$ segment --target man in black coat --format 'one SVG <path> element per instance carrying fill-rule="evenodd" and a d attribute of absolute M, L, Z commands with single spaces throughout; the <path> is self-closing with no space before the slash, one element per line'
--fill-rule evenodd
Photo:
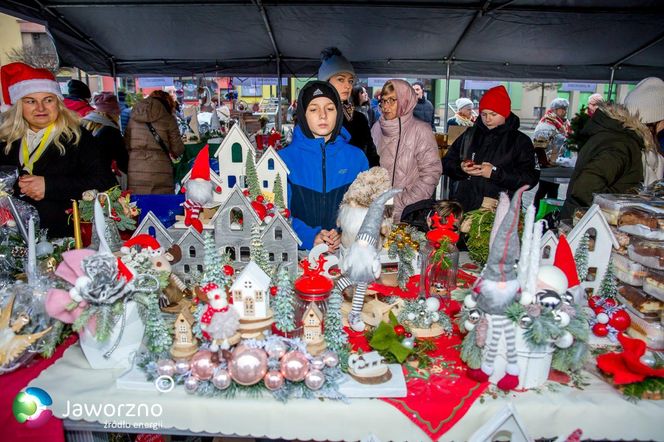
<path fill-rule="evenodd" d="M 415 82 L 412 86 L 416 93 L 418 100 L 416 105 L 413 111 L 413 115 L 420 120 L 426 122 L 430 124 L 434 133 L 436 129 L 434 122 L 434 109 L 433 105 L 424 95 L 424 87 L 423 83 L 419 82 Z"/>
<path fill-rule="evenodd" d="M 485 197 L 498 199 L 500 192 L 507 192 L 510 196 L 523 185 L 536 186 L 540 173 L 532 142 L 528 136 L 518 130 L 520 126 L 520 119 L 510 111 L 511 102 L 504 86 L 499 86 L 486 92 L 479 104 L 481 117 L 474 126 L 465 131 L 454 143 L 443 160 L 443 173 L 458 182 L 452 197 L 460 202 L 465 212 L 480 208 Z"/>

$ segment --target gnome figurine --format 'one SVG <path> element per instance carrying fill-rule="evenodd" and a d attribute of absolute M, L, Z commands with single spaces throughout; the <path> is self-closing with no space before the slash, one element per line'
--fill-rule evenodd
<path fill-rule="evenodd" d="M 209 152 L 209 147 L 207 144 L 198 154 L 193 165 L 190 177 L 182 191 L 185 192 L 186 200 L 182 205 L 185 210 L 185 218 L 184 223 L 187 227 L 191 226 L 200 234 L 203 230 L 203 225 L 199 218 L 202 211 L 205 205 L 213 201 L 213 191 L 220 192 L 220 187 L 213 189 L 210 179 Z"/>
<path fill-rule="evenodd" d="M 585 304 L 585 293 L 579 278 L 573 253 L 565 235 L 560 235 L 559 240 L 554 259 L 554 265 L 563 271 L 567 277 L 568 287 L 563 297 L 566 304 Z"/>
<path fill-rule="evenodd" d="M 401 189 L 392 189 L 386 191 L 373 201 L 369 207 L 355 240 L 342 258 L 340 266 L 343 276 L 338 280 L 337 284 L 342 291 L 349 286 L 354 285 L 355 289 L 352 302 L 352 309 L 348 316 L 349 325 L 354 330 L 360 332 L 364 330 L 365 324 L 362 320 L 360 315 L 364 301 L 364 298 L 368 284 L 374 281 L 380 276 L 381 268 L 379 253 L 379 242 L 380 229 L 383 219 L 383 212 L 386 202 L 401 191 Z"/>
<path fill-rule="evenodd" d="M 516 266 L 520 253 L 520 245 L 518 228 L 522 194 L 529 186 L 523 186 L 515 194 L 507 210 L 497 210 L 494 225 L 495 234 L 491 243 L 487 263 L 483 270 L 474 287 L 472 298 L 478 309 L 482 311 L 491 323 L 491 335 L 487 337 L 485 346 L 486 350 L 480 368 L 468 370 L 468 376 L 479 382 L 486 382 L 493 373 L 495 360 L 498 352 L 498 347 L 501 337 L 505 336 L 508 363 L 504 377 L 497 383 L 498 387 L 504 390 L 510 390 L 516 388 L 519 383 L 519 368 L 517 364 L 517 356 L 515 338 L 516 333 L 515 326 L 505 314 L 506 308 L 518 299 L 521 285 L 516 270 Z"/>

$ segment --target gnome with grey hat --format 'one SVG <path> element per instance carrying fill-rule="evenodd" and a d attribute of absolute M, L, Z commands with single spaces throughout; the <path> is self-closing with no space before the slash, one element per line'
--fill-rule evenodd
<path fill-rule="evenodd" d="M 473 289 L 472 303 L 484 314 L 485 319 L 491 322 L 491 335 L 487 337 L 482 363 L 479 368 L 468 370 L 468 376 L 479 382 L 486 382 L 493 373 L 495 360 L 498 353 L 498 347 L 501 337 L 505 336 L 507 359 L 506 374 L 497 384 L 500 389 L 509 390 L 516 388 L 519 382 L 519 368 L 517 364 L 517 357 L 515 337 L 516 333 L 514 324 L 505 314 L 506 308 L 518 299 L 520 285 L 516 266 L 520 252 L 519 233 L 518 229 L 522 194 L 529 186 L 523 186 L 515 193 L 507 210 L 503 207 L 499 207 L 496 214 L 488 258 L 487 262 Z M 501 198 L 501 203 L 506 203 L 506 198 Z"/>
<path fill-rule="evenodd" d="M 348 316 L 349 325 L 354 330 L 360 332 L 364 330 L 365 324 L 361 318 L 361 312 L 368 284 L 374 281 L 380 276 L 381 268 L 379 253 L 379 242 L 380 229 L 383 219 L 383 212 L 385 204 L 395 195 L 399 193 L 402 189 L 391 189 L 383 193 L 371 203 L 366 214 L 355 240 L 343 257 L 340 266 L 343 276 L 338 280 L 337 285 L 342 291 L 351 285 L 355 286 L 352 304 L 352 309 Z"/>

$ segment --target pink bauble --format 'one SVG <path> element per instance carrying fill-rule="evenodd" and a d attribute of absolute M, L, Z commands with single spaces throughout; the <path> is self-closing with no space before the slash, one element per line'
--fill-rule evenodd
<path fill-rule="evenodd" d="M 326 366 L 331 368 L 337 366 L 339 362 L 339 360 L 338 356 L 335 352 L 331 351 L 327 351 L 322 356 Z"/>
<path fill-rule="evenodd" d="M 169 359 L 162 359 L 157 362 L 157 371 L 160 376 L 173 376 L 176 372 L 176 367 L 175 362 Z"/>
<path fill-rule="evenodd" d="M 212 360 L 214 353 L 208 350 L 199 350 L 192 358 L 191 363 L 192 375 L 200 380 L 208 380 L 212 378 L 215 369 L 217 365 Z"/>
<path fill-rule="evenodd" d="M 268 358 L 266 353 L 262 349 L 252 348 L 243 345 L 236 347 L 232 355 L 229 365 L 230 373 L 233 380 L 239 384 L 244 385 L 252 385 L 257 383 L 264 377 L 268 370 L 267 365 Z"/>
<path fill-rule="evenodd" d="M 185 391 L 190 394 L 191 394 L 195 393 L 199 385 L 199 380 L 192 376 L 190 376 L 185 380 L 184 385 Z"/>
<path fill-rule="evenodd" d="M 281 359 L 286 353 L 288 349 L 287 344 L 282 341 L 275 341 L 269 345 L 266 349 L 270 358 Z"/>
<path fill-rule="evenodd" d="M 175 370 L 177 374 L 183 375 L 187 373 L 190 370 L 191 366 L 190 362 L 187 360 L 179 360 L 175 362 Z"/>
<path fill-rule="evenodd" d="M 223 390 L 227 388 L 231 385 L 232 380 L 230 374 L 227 370 L 223 369 L 219 369 L 213 376 L 212 381 L 213 385 L 218 389 Z"/>
<path fill-rule="evenodd" d="M 307 358 L 301 351 L 291 351 L 286 353 L 281 360 L 281 366 L 280 370 L 283 376 L 288 380 L 294 382 L 298 382 L 303 380 L 309 369 L 309 363 Z"/>
<path fill-rule="evenodd" d="M 285 379 L 279 371 L 275 370 L 270 370 L 263 378 L 265 386 L 270 390 L 273 391 L 280 389 L 284 385 Z"/>
<path fill-rule="evenodd" d="M 312 359 L 310 363 L 311 365 L 311 369 L 318 370 L 322 370 L 326 365 L 322 357 L 321 356 L 317 356 Z"/>
<path fill-rule="evenodd" d="M 322 371 L 318 370 L 310 370 L 306 375 L 304 380 L 305 384 L 309 389 L 314 390 L 319 390 L 324 385 L 325 381 L 325 376 Z"/>

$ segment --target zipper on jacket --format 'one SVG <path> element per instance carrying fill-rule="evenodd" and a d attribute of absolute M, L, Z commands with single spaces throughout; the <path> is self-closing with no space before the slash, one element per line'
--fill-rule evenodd
<path fill-rule="evenodd" d="M 326 153 L 325 149 L 326 143 L 322 141 L 321 145 L 322 159 L 322 213 L 321 220 L 326 213 Z"/>
<path fill-rule="evenodd" d="M 394 186 L 395 175 L 398 156 L 399 152 L 401 137 L 401 118 L 400 116 L 398 120 L 399 124 L 399 132 L 398 141 L 395 154 L 393 168 L 391 187 L 393 188 Z"/>

